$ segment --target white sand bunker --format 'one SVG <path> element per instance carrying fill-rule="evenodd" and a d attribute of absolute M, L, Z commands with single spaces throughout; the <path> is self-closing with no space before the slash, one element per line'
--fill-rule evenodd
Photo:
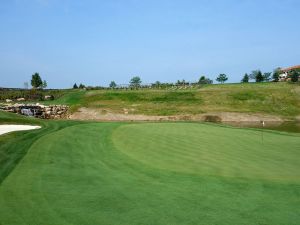
<path fill-rule="evenodd" d="M 23 125 L 0 125 L 0 135 L 11 132 L 16 131 L 27 130 L 38 129 L 42 127 L 38 126 L 24 125 Z"/>

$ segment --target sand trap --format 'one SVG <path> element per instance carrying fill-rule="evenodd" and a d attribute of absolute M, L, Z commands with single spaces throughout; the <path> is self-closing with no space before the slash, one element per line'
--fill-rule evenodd
<path fill-rule="evenodd" d="M 38 126 L 24 125 L 23 125 L 0 125 L 0 135 L 11 132 L 16 131 L 27 130 L 38 129 L 42 127 Z"/>

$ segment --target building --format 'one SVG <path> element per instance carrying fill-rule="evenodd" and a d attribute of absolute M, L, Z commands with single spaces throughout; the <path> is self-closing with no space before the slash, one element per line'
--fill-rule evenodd
<path fill-rule="evenodd" d="M 282 68 L 281 71 L 282 72 L 279 76 L 279 80 L 281 81 L 285 81 L 289 80 L 289 74 L 293 71 L 295 70 L 300 72 L 300 65 L 298 65 L 294 66 L 285 68 Z"/>

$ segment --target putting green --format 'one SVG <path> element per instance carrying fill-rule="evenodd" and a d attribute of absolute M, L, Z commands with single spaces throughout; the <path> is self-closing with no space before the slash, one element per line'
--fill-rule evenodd
<path fill-rule="evenodd" d="M 300 224 L 300 140 L 297 136 L 274 132 L 265 132 L 263 144 L 260 130 L 236 129 L 204 124 L 186 123 L 147 123 L 135 124 L 113 123 L 88 123 L 79 125 L 67 126 L 63 129 L 43 135 L 30 146 L 27 153 L 10 174 L 5 178 L 0 187 L 0 225 L 21 224 L 55 224 L 59 225 L 84 224 L 126 225 L 143 224 L 163 225 L 172 224 L 248 224 Z"/>
<path fill-rule="evenodd" d="M 276 180 L 299 181 L 300 161 L 299 156 L 300 152 L 299 137 L 295 137 L 265 132 L 263 133 L 255 130 L 237 129 L 209 125 L 189 124 L 183 123 L 175 124 L 171 123 L 167 124 L 155 124 L 133 124 L 119 127 L 113 134 L 113 140 L 118 149 L 133 158 L 152 167 L 167 170 L 203 175 L 214 175 L 219 176 L 257 178 Z"/>

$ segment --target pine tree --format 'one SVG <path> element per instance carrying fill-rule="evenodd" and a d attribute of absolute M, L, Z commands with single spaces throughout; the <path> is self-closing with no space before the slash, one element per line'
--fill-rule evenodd
<path fill-rule="evenodd" d="M 248 83 L 249 81 L 249 75 L 246 73 L 241 81 L 243 83 Z"/>
<path fill-rule="evenodd" d="M 256 82 L 263 82 L 264 80 L 264 78 L 261 71 L 259 71 L 261 70 L 257 71 L 257 73 L 255 77 Z"/>

